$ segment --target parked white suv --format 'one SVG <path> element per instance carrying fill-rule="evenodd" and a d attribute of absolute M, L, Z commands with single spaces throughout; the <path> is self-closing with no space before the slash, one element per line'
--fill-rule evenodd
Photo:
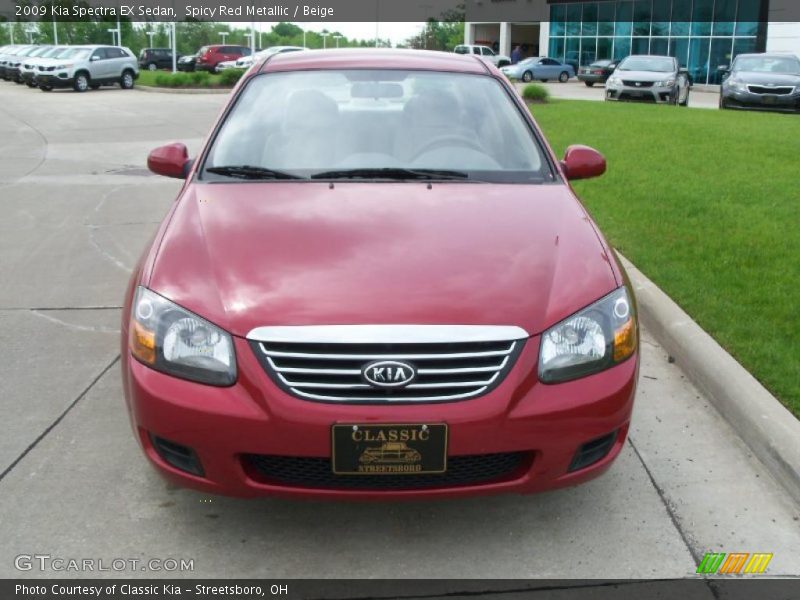
<path fill-rule="evenodd" d="M 511 60 L 508 56 L 497 54 L 488 46 L 478 45 L 459 45 L 455 47 L 454 52 L 458 54 L 473 54 L 478 56 L 482 59 L 493 64 L 499 68 L 511 64 Z"/>
<path fill-rule="evenodd" d="M 115 46 L 93 45 L 89 46 L 79 46 L 62 56 L 51 64 L 42 64 L 37 67 L 36 78 L 40 90 L 49 91 L 56 87 L 71 87 L 78 92 L 84 92 L 90 89 L 96 89 L 103 85 L 119 84 L 123 89 L 132 89 L 139 74 L 138 61 L 129 48 Z"/>

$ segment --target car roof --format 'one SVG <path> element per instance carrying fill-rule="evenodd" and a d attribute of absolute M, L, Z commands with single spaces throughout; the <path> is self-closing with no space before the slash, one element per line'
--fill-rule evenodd
<path fill-rule="evenodd" d="M 315 50 L 274 54 L 263 59 L 261 72 L 328 69 L 405 69 L 485 74 L 489 71 L 482 61 L 474 57 L 442 52 L 419 50 L 393 49 L 359 49 Z"/>
<path fill-rule="evenodd" d="M 780 53 L 782 52 L 770 52 L 766 53 L 746 53 L 740 54 L 735 58 L 744 57 L 749 57 L 772 58 L 793 58 L 797 60 L 800 60 L 796 55 L 790 52 Z"/>

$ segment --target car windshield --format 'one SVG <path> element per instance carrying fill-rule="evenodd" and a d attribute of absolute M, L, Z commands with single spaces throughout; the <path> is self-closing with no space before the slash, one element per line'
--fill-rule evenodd
<path fill-rule="evenodd" d="M 50 58 L 57 57 L 63 53 L 67 49 L 60 47 L 54 47 L 49 50 L 41 55 L 42 58 Z"/>
<path fill-rule="evenodd" d="M 462 179 L 504 182 L 538 182 L 553 176 L 532 131 L 500 82 L 484 75 L 420 71 L 380 70 L 335 71 L 331 70 L 264 74 L 250 80 L 216 137 L 206 161 L 204 179 L 239 177 L 249 179 L 283 178 L 380 179 Z"/>
<path fill-rule="evenodd" d="M 469 52 L 469 48 L 465 46 L 457 46 L 454 51 L 455 53 L 460 54 L 468 54 Z"/>
<path fill-rule="evenodd" d="M 618 67 L 618 70 L 625 71 L 642 71 L 665 72 L 670 72 L 674 71 L 674 64 L 673 59 L 665 57 L 652 57 L 635 56 L 626 58 Z"/>
<path fill-rule="evenodd" d="M 67 58 L 81 60 L 86 58 L 90 55 L 91 50 L 87 48 L 73 48 L 66 52 L 58 58 Z"/>
<path fill-rule="evenodd" d="M 800 75 L 800 61 L 790 57 L 740 57 L 735 64 L 735 70 L 739 71 L 769 73 L 794 74 Z"/>

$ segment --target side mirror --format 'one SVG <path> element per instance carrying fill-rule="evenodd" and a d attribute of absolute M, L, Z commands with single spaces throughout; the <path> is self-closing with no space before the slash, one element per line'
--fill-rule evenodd
<path fill-rule="evenodd" d="M 617 63 L 612 63 L 608 65 L 608 69 L 612 70 L 612 71 L 616 69 L 617 65 Z"/>
<path fill-rule="evenodd" d="M 729 72 L 729 66 L 727 65 L 719 65 L 718 67 L 718 71 L 725 73 Z"/>
<path fill-rule="evenodd" d="M 586 179 L 601 176 L 606 170 L 606 161 L 602 154 L 590 147 L 581 145 L 573 145 L 568 147 L 561 163 L 565 176 L 569 180 Z"/>
<path fill-rule="evenodd" d="M 95 55 L 90 58 L 90 61 L 92 61 L 92 62 L 100 60 L 100 57 L 96 55 Z"/>
<path fill-rule="evenodd" d="M 186 146 L 181 143 L 174 143 L 156 148 L 149 153 L 147 163 L 149 170 L 156 174 L 172 178 L 185 179 L 188 173 L 187 165 L 189 165 L 188 152 Z"/>
<path fill-rule="evenodd" d="M 688 74 L 689 72 L 687 68 L 685 67 L 680 67 L 677 71 L 681 74 Z"/>

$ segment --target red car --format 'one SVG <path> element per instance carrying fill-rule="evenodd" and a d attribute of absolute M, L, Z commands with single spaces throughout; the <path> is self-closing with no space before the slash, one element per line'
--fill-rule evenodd
<path fill-rule="evenodd" d="M 474 57 L 421 51 L 345 50 L 274 55 L 255 64 L 241 80 L 198 156 L 191 161 L 182 143 L 161 147 L 149 154 L 148 167 L 157 174 L 186 179 L 179 196 L 134 271 L 125 299 L 122 342 L 124 391 L 134 430 L 147 458 L 168 480 L 206 492 L 230 495 L 376 499 L 461 496 L 505 492 L 533 492 L 582 483 L 606 471 L 623 446 L 630 422 L 639 362 L 637 319 L 632 291 L 620 263 L 571 189 L 569 181 L 602 175 L 606 162 L 596 150 L 573 145 L 559 162 L 519 96 L 497 69 Z"/>
<path fill-rule="evenodd" d="M 201 48 L 198 52 L 196 56 L 194 68 L 197 70 L 203 70 L 215 73 L 219 72 L 218 67 L 220 63 L 228 61 L 233 61 L 237 60 L 243 56 L 249 56 L 251 52 L 250 48 L 244 46 L 232 45 L 209 45 Z"/>

